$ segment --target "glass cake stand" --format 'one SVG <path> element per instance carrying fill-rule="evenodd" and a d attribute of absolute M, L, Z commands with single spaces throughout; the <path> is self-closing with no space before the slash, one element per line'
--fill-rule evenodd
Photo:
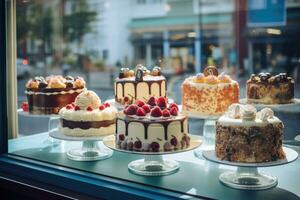
<path fill-rule="evenodd" d="M 178 171 L 180 167 L 178 162 L 174 160 L 168 159 L 163 158 L 163 155 L 170 154 L 179 153 L 187 151 L 189 151 L 196 148 L 202 144 L 202 142 L 199 136 L 190 135 L 191 139 L 189 148 L 185 149 L 181 149 L 176 151 L 162 152 L 144 152 L 132 151 L 120 149 L 116 147 L 115 138 L 115 136 L 110 136 L 106 137 L 103 141 L 104 145 L 105 145 L 113 150 L 126 153 L 135 154 L 139 154 L 144 156 L 144 159 L 136 160 L 129 163 L 128 166 L 129 171 L 134 174 L 148 176 L 160 176 L 172 174 Z"/>
<path fill-rule="evenodd" d="M 43 114 L 32 114 L 28 112 L 23 111 L 22 109 L 18 109 L 17 111 L 20 116 L 28 117 L 33 118 L 37 118 L 35 119 L 42 118 L 49 118 L 48 125 L 48 131 L 49 133 L 53 130 L 57 128 L 59 124 L 59 119 L 60 119 L 59 115 L 55 114 L 49 114 L 51 115 Z M 47 138 L 43 143 L 48 146 L 53 145 L 58 145 L 60 144 L 60 140 L 55 139 L 48 136 Z"/>
<path fill-rule="evenodd" d="M 275 161 L 260 163 L 244 163 L 232 162 L 218 159 L 215 154 L 215 150 L 211 150 L 203 151 L 203 157 L 210 161 L 221 164 L 235 166 L 237 167 L 237 171 L 229 171 L 222 173 L 219 177 L 220 182 L 229 187 L 237 189 L 248 190 L 262 190 L 270 188 L 276 186 L 278 182 L 276 177 L 259 172 L 258 171 L 258 167 L 268 167 L 282 165 L 287 164 L 294 161 L 298 158 L 298 153 L 294 150 L 283 146 L 283 150 L 286 155 L 285 159 Z"/>
<path fill-rule="evenodd" d="M 79 161 L 90 161 L 103 160 L 108 158 L 112 156 L 113 152 L 113 151 L 107 148 L 102 148 L 98 145 L 98 141 L 102 141 L 105 136 L 101 137 L 100 136 L 96 137 L 75 137 L 67 136 L 62 133 L 57 129 L 55 130 L 54 130 L 49 133 L 50 137 L 61 140 L 70 141 L 82 141 L 82 146 L 78 148 L 74 148 L 67 151 L 67 157 L 72 160 Z"/>

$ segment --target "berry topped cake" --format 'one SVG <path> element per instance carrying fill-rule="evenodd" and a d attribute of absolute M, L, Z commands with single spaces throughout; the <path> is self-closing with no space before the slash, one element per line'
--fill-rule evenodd
<path fill-rule="evenodd" d="M 283 123 L 276 117 L 274 115 L 273 111 L 269 108 L 265 108 L 258 112 L 257 113 L 256 108 L 251 105 L 232 104 L 229 108 L 225 115 L 218 119 L 216 123 L 216 139 L 215 146 L 216 156 L 221 159 L 236 162 L 256 163 L 273 161 L 286 158 L 282 148 L 283 132 Z"/>
<path fill-rule="evenodd" d="M 121 68 L 119 76 L 115 81 L 115 101 L 122 104 L 130 104 L 137 99 L 141 99 L 144 101 L 152 96 L 158 97 L 157 98 L 162 96 L 165 97 L 167 88 L 166 81 L 165 77 L 161 75 L 161 71 L 159 67 L 155 67 L 150 71 L 142 65 L 137 65 L 136 70 L 130 70 L 127 68 Z"/>
<path fill-rule="evenodd" d="M 273 76 L 269 73 L 261 73 L 257 75 L 252 74 L 246 85 L 247 89 L 247 103 L 273 104 L 285 104 L 292 103 L 294 98 L 294 81 L 292 77 L 288 77 L 286 73 L 281 73 L 277 75 Z"/>
<path fill-rule="evenodd" d="M 68 105 L 60 110 L 59 114 L 61 119 L 60 131 L 64 134 L 70 136 L 82 137 L 95 136 L 103 136 L 113 134 L 115 131 L 115 121 L 117 113 L 117 109 L 109 104 L 107 103 L 101 104 L 101 101 L 97 94 L 92 91 L 85 91 L 78 95 L 74 103 Z"/>
<path fill-rule="evenodd" d="M 178 107 L 176 103 L 167 104 L 167 99 L 163 97 L 158 98 L 152 97 L 145 102 L 142 100 L 136 100 L 134 104 L 129 105 L 124 108 L 123 113 L 119 113 L 116 124 L 116 143 L 118 148 L 127 150 L 138 151 L 152 152 L 169 151 L 188 148 L 190 144 L 190 138 L 188 132 L 188 118 L 184 115 L 183 115 L 178 111 Z"/>
<path fill-rule="evenodd" d="M 43 77 L 39 76 L 29 80 L 26 85 L 26 91 L 28 102 L 29 112 L 35 114 L 57 114 L 61 108 L 74 101 L 78 94 L 87 89 L 85 87 L 85 82 L 82 77 L 77 77 L 67 76 L 65 77 L 57 75 L 58 76 L 53 76 Z"/>
<path fill-rule="evenodd" d="M 204 69 L 204 73 L 200 73 L 195 76 L 189 77 L 183 82 L 182 87 L 182 105 L 183 113 L 188 114 L 204 115 L 213 116 L 218 116 L 224 114 L 225 112 L 231 104 L 239 102 L 239 87 L 238 83 L 230 78 L 230 76 L 223 73 L 219 75 L 217 68 L 213 66 L 209 66 Z"/>

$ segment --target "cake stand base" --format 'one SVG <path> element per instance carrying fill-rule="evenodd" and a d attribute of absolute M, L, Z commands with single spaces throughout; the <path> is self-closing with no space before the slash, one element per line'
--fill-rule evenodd
<path fill-rule="evenodd" d="M 112 156 L 113 151 L 109 149 L 105 148 L 106 149 L 100 149 L 100 148 L 97 141 L 86 140 L 88 141 L 82 141 L 82 147 L 69 150 L 67 153 L 68 158 L 72 160 L 79 161 L 90 161 L 103 160 L 108 158 Z"/>
<path fill-rule="evenodd" d="M 276 177 L 260 173 L 258 171 L 256 167 L 238 167 L 236 172 L 226 172 L 222 173 L 219 177 L 220 182 L 229 187 L 237 189 L 250 190 L 262 190 L 266 189 L 271 188 L 277 185 L 278 182 Z"/>
<path fill-rule="evenodd" d="M 162 155 L 145 155 L 144 159 L 132 161 L 128 166 L 129 171 L 135 174 L 147 176 L 159 176 L 168 175 L 177 172 L 179 168 L 179 163 L 173 160 L 167 159 L 163 159 Z"/>

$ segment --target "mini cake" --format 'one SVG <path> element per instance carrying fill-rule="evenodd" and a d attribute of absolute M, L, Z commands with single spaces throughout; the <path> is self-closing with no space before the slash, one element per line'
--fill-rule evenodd
<path fill-rule="evenodd" d="M 109 104 L 105 103 L 101 105 L 101 101 L 99 97 L 92 91 L 85 91 L 78 95 L 74 103 L 68 105 L 60 110 L 59 113 L 61 120 L 60 127 L 60 131 L 64 134 L 70 136 L 82 137 L 95 136 L 103 136 L 113 134 L 115 131 L 115 121 L 117 113 L 117 109 Z"/>
<path fill-rule="evenodd" d="M 115 92 L 115 101 L 122 104 L 130 104 L 137 99 L 141 99 L 145 101 L 151 96 L 160 97 L 162 96 L 165 97 L 167 88 L 166 81 L 165 77 L 161 75 L 161 71 L 159 67 L 154 67 L 151 72 L 146 68 L 141 65 L 137 65 L 136 71 L 125 68 L 120 69 L 119 77 L 115 81 L 115 86 L 114 84 Z"/>
<path fill-rule="evenodd" d="M 65 76 L 67 77 L 59 76 L 53 76 L 43 77 L 39 76 L 29 80 L 26 85 L 26 91 L 28 102 L 29 112 L 35 114 L 57 114 L 61 108 L 74 101 L 78 94 L 85 90 L 85 81 L 80 77 L 73 78 L 72 76 Z"/>
<path fill-rule="evenodd" d="M 178 107 L 175 103 L 167 104 L 167 100 L 163 97 L 156 99 L 155 97 L 151 97 L 146 104 L 143 100 L 138 100 L 133 104 L 128 106 L 124 109 L 123 113 L 119 113 L 116 124 L 116 143 L 118 148 L 135 151 L 156 152 L 169 151 L 188 148 L 190 144 L 190 138 L 188 134 L 188 118 L 180 113 L 179 114 Z"/>
<path fill-rule="evenodd" d="M 219 75 L 216 67 L 212 66 L 205 67 L 204 73 L 200 73 L 195 76 L 190 77 L 185 80 L 182 85 L 182 105 L 183 113 L 188 114 L 204 115 L 217 116 L 224 114 L 225 112 L 231 104 L 239 102 L 239 86 L 237 82 L 233 80 L 227 75 L 223 73 Z"/>
<path fill-rule="evenodd" d="M 246 85 L 247 91 L 247 103 L 273 104 L 283 104 L 292 103 L 294 98 L 294 81 L 292 77 L 288 77 L 284 72 L 272 77 L 270 73 L 261 73 L 257 75 L 252 74 L 250 79 L 248 80 Z"/>
<path fill-rule="evenodd" d="M 221 159 L 236 162 L 256 163 L 273 161 L 286 158 L 282 148 L 283 132 L 283 123 L 276 117 L 274 115 L 273 111 L 269 108 L 265 108 L 258 112 L 257 113 L 255 107 L 248 105 L 232 104 L 229 108 L 225 115 L 218 119 L 216 123 L 216 135 L 215 148 L 216 156 Z"/>

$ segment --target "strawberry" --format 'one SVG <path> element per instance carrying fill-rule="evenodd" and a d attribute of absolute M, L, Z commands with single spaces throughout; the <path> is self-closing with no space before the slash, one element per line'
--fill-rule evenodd
<path fill-rule="evenodd" d="M 125 114 L 130 115 L 135 115 L 138 107 L 137 106 L 132 104 L 133 105 L 128 106 L 128 107 L 124 112 Z"/>
<path fill-rule="evenodd" d="M 136 115 L 139 116 L 145 116 L 146 114 L 146 113 L 143 108 L 139 107 L 136 112 Z"/>
<path fill-rule="evenodd" d="M 23 102 L 21 106 L 21 107 L 24 112 L 28 112 L 29 108 L 28 107 L 28 102 Z"/>
<path fill-rule="evenodd" d="M 172 135 L 172 138 L 170 142 L 173 146 L 177 146 L 178 142 L 177 138 L 176 137 Z"/>
<path fill-rule="evenodd" d="M 148 104 L 151 106 L 156 106 L 157 104 L 157 99 L 153 96 L 151 97 L 150 97 L 147 103 Z"/>
<path fill-rule="evenodd" d="M 93 108 L 90 106 L 88 106 L 86 110 L 89 111 L 93 111 Z"/>
<path fill-rule="evenodd" d="M 101 111 L 105 109 L 105 106 L 104 105 L 100 105 L 99 107 L 99 111 L 100 109 Z"/>
<path fill-rule="evenodd" d="M 103 104 L 106 108 L 111 106 L 110 105 L 108 102 L 107 102 L 106 102 Z"/>
<path fill-rule="evenodd" d="M 159 97 L 157 101 L 157 105 L 162 109 L 166 108 L 167 106 L 167 101 L 165 97 Z"/>
<path fill-rule="evenodd" d="M 160 108 L 161 107 L 156 106 L 151 110 L 151 116 L 154 117 L 161 117 L 162 116 L 162 112 Z"/>
<path fill-rule="evenodd" d="M 141 107 L 145 105 L 145 103 L 141 100 L 136 100 L 135 103 L 138 107 Z"/>
<path fill-rule="evenodd" d="M 178 111 L 176 107 L 172 107 L 170 110 L 170 114 L 174 116 L 177 116 L 178 115 Z"/>
<path fill-rule="evenodd" d="M 178 105 L 176 103 L 172 103 L 169 105 L 169 109 L 173 108 L 174 107 L 178 109 L 176 110 L 179 110 Z"/>
<path fill-rule="evenodd" d="M 155 142 L 152 142 L 151 145 L 150 145 L 153 152 L 158 152 L 160 147 L 159 143 Z"/>
<path fill-rule="evenodd" d="M 129 101 L 129 97 L 125 96 L 123 100 L 124 100 L 125 103 Z"/>
<path fill-rule="evenodd" d="M 142 106 L 142 107 L 146 113 L 150 113 L 150 106 L 146 104 Z"/>
<path fill-rule="evenodd" d="M 142 146 L 142 142 L 139 140 L 138 140 L 134 142 L 134 146 L 136 149 L 140 149 Z"/>
<path fill-rule="evenodd" d="M 125 135 L 123 134 L 119 134 L 119 140 L 122 141 L 125 139 Z"/>
<path fill-rule="evenodd" d="M 66 107 L 66 109 L 71 110 L 69 109 L 73 109 L 73 106 L 70 104 L 69 103 Z"/>
<path fill-rule="evenodd" d="M 75 108 L 74 108 L 76 111 L 81 109 L 80 108 L 79 106 L 75 106 Z"/>
<path fill-rule="evenodd" d="M 169 110 L 166 109 L 162 111 L 162 115 L 165 117 L 170 117 L 170 113 Z"/>

